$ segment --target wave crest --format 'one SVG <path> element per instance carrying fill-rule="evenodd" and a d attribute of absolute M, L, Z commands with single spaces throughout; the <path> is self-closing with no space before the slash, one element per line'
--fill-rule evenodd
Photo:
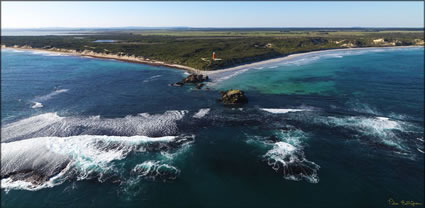
<path fill-rule="evenodd" d="M 131 153 L 138 153 L 151 154 L 148 152 L 173 152 L 193 141 L 194 136 L 168 136 L 155 138 L 143 136 L 122 137 L 118 136 L 80 135 L 81 136 L 61 137 L 43 137 L 17 141 L 2 144 L 1 148 L 2 154 L 1 160 L 2 166 L 1 170 L 2 186 L 5 190 L 13 189 L 36 190 L 55 186 L 60 184 L 69 179 L 81 180 L 90 179 L 96 179 L 101 182 L 105 181 L 111 177 L 119 177 L 121 167 L 115 167 L 115 162 L 124 159 Z M 163 167 L 157 167 L 158 171 L 162 171 Z"/>
<path fill-rule="evenodd" d="M 311 183 L 318 183 L 319 181 L 317 170 L 321 167 L 313 162 L 309 161 L 305 159 L 304 154 L 300 149 L 288 143 L 282 142 L 278 142 L 274 144 L 273 148 L 266 153 L 263 157 L 267 159 L 267 163 L 277 172 L 281 172 L 285 179 L 298 181 L 304 179 Z"/>
<path fill-rule="evenodd" d="M 142 163 L 137 165 L 133 168 L 132 173 L 136 174 L 140 177 L 155 180 L 163 180 L 163 181 L 176 179 L 179 174 L 180 174 L 180 170 L 173 166 L 166 164 L 161 164 L 160 161 L 146 161 Z"/>
<path fill-rule="evenodd" d="M 77 135 L 109 135 L 124 136 L 141 135 L 153 137 L 158 137 L 168 135 L 174 135 L 178 134 L 177 121 L 182 119 L 188 111 L 167 111 L 162 114 L 151 114 L 145 113 L 134 116 L 130 115 L 122 118 L 102 118 L 99 116 L 84 117 L 80 116 L 76 117 L 62 117 L 55 113 L 47 113 L 38 115 L 5 125 L 2 129 L 2 142 L 8 142 L 37 137 L 55 136 L 60 137 L 65 137 Z"/>

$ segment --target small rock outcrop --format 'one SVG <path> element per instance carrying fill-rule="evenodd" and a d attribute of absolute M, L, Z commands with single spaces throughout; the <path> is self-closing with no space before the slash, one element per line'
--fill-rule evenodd
<path fill-rule="evenodd" d="M 200 83 L 204 81 L 207 81 L 208 80 L 208 76 L 198 75 L 194 74 L 190 74 L 190 75 L 186 77 L 186 78 L 181 81 L 181 82 L 186 83 Z"/>
<path fill-rule="evenodd" d="M 221 91 L 221 99 L 218 100 L 225 104 L 230 105 L 239 104 L 243 104 L 248 102 L 248 98 L 246 97 L 244 92 L 240 90 L 235 89 L 231 89 L 226 91 Z"/>
<path fill-rule="evenodd" d="M 209 79 L 208 76 L 206 76 L 198 74 L 191 74 L 184 78 L 183 80 L 176 83 L 172 84 L 172 86 L 183 86 L 185 84 L 189 83 L 193 84 L 197 84 L 196 88 L 199 89 L 200 89 L 205 85 L 201 83 Z"/>

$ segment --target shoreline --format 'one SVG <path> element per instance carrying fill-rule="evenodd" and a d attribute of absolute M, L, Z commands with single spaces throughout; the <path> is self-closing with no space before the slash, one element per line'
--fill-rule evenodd
<path fill-rule="evenodd" d="M 7 49 L 23 50 L 32 51 L 38 51 L 52 53 L 64 54 L 77 56 L 104 59 L 114 60 L 133 63 L 145 64 L 155 66 L 162 66 L 184 70 L 190 73 L 200 74 L 209 76 L 232 71 L 236 71 L 246 69 L 263 65 L 275 63 L 290 60 L 302 56 L 316 54 L 325 52 L 358 50 L 379 49 L 410 48 L 425 47 L 420 45 L 416 45 L 414 46 L 399 46 L 377 47 L 369 47 L 347 48 L 327 49 L 312 51 L 295 53 L 276 58 L 269 59 L 246 64 L 231 67 L 212 71 L 205 71 L 186 66 L 175 64 L 170 64 L 160 61 L 146 59 L 134 56 L 122 56 L 115 54 L 108 54 L 83 51 L 84 52 L 77 52 L 73 50 L 63 49 L 43 49 L 39 48 L 19 47 L 1 47 Z"/>
<path fill-rule="evenodd" d="M 175 64 L 170 64 L 160 61 L 145 59 L 139 57 L 133 56 L 120 56 L 116 54 L 107 54 L 91 52 L 77 52 L 73 50 L 63 49 L 54 49 L 56 50 L 48 49 L 35 48 L 23 47 L 2 47 L 2 49 L 10 49 L 28 51 L 35 51 L 51 53 L 63 54 L 84 57 L 88 57 L 101 59 L 105 59 L 114 60 L 132 63 L 144 64 L 154 66 L 163 66 L 183 70 L 198 74 L 203 72 L 197 69 L 186 66 Z"/>
<path fill-rule="evenodd" d="M 302 56 L 322 53 L 326 52 L 345 51 L 358 50 L 379 49 L 385 49 L 406 48 L 414 48 L 425 47 L 420 45 L 418 46 L 401 46 L 379 47 L 367 47 L 349 48 L 327 49 L 313 51 L 305 52 L 295 53 L 281 57 L 269 59 L 261 61 L 245 64 L 228 68 L 211 71 L 205 71 L 207 76 L 208 75 L 212 75 L 229 72 L 232 71 L 236 71 L 250 68 L 254 67 L 258 67 L 263 65 L 276 63 L 293 59 Z"/>

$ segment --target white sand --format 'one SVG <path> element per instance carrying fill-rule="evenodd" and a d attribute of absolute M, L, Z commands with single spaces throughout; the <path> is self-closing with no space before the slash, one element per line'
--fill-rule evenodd
<path fill-rule="evenodd" d="M 253 68 L 257 68 L 264 65 L 270 64 L 277 63 L 290 60 L 301 56 L 316 54 L 333 51 L 340 51 L 361 50 L 379 49 L 398 48 L 403 48 L 420 47 L 424 47 L 422 46 L 395 46 L 393 47 L 374 47 L 354 48 L 332 49 L 328 49 L 324 50 L 316 51 L 301 53 L 294 54 L 283 57 L 266 60 L 253 63 L 247 64 L 242 65 L 229 68 L 216 70 L 212 71 L 202 71 L 202 74 L 209 75 L 213 75 L 231 71 L 236 71 L 240 70 Z"/>

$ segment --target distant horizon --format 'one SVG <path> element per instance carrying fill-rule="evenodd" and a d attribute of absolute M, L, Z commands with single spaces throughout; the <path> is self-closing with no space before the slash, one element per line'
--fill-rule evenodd
<path fill-rule="evenodd" d="M 297 27 L 306 28 L 340 28 L 353 27 L 370 28 L 374 27 L 381 28 L 409 28 L 424 27 L 424 2 L 299 2 L 194 2 L 82 2 L 5 2 L 1 1 L 1 23 L 2 29 L 26 29 L 59 27 L 64 28 L 105 28 L 128 27 L 180 27 L 203 28 L 293 28 Z"/>
<path fill-rule="evenodd" d="M 159 27 L 145 26 L 127 26 L 105 27 L 58 27 L 53 26 L 51 27 L 45 27 L 23 28 L 0 28 L 3 30 L 14 30 L 47 29 L 127 29 L 125 28 L 134 29 L 139 29 L 137 28 L 144 29 L 144 28 L 151 29 L 170 29 L 174 28 L 197 29 L 291 29 L 295 28 L 298 29 L 338 29 L 342 28 L 347 29 L 375 29 L 373 28 L 380 29 L 399 29 L 397 28 L 404 29 L 425 29 L 425 27 L 418 27 L 386 26 L 379 27 L 379 26 L 372 27 L 350 26 L 341 27 L 337 26 L 331 27 L 320 27 L 308 26 L 302 27 L 304 26 L 290 27 L 242 27 L 244 26 L 238 27 L 201 27 L 179 26 L 163 26 Z"/>

